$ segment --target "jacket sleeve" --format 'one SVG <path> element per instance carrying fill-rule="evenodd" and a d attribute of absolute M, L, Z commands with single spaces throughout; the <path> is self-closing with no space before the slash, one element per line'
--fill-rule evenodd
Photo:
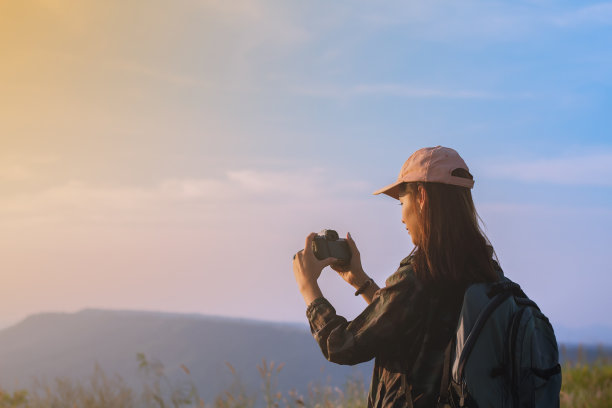
<path fill-rule="evenodd" d="M 376 292 L 373 300 L 361 314 L 352 321 L 347 321 L 344 317 L 337 315 L 333 306 L 323 297 L 317 298 L 307 307 L 307 315 L 312 333 L 327 360 L 340 364 L 353 365 L 370 360 L 378 355 L 380 351 L 391 345 L 395 337 L 402 327 L 410 321 L 414 311 L 411 306 L 414 287 L 405 280 L 385 287 Z"/>

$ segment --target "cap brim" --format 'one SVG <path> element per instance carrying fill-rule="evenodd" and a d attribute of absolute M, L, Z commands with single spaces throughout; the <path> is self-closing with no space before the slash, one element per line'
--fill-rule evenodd
<path fill-rule="evenodd" d="M 399 188 L 402 183 L 405 183 L 402 181 L 397 181 L 397 182 L 382 188 L 378 190 L 373 193 L 375 195 L 382 194 L 380 193 L 385 194 L 395 199 L 399 199 Z"/>

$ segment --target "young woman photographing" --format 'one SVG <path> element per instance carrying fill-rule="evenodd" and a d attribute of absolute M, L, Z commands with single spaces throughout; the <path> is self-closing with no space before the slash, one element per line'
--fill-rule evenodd
<path fill-rule="evenodd" d="M 439 396 L 445 349 L 455 332 L 465 290 L 472 283 L 497 281 L 502 275 L 498 265 L 492 258 L 493 250 L 478 224 L 478 218 L 471 195 L 474 182 L 466 164 L 455 150 L 438 146 L 421 149 L 412 154 L 404 164 L 396 182 L 375 192 L 386 194 L 398 200 L 402 206 L 401 219 L 412 239 L 415 248 L 400 264 L 398 270 L 387 279 L 385 287 L 379 288 L 363 269 L 357 247 L 349 233 L 346 237 L 352 253 L 351 264 L 343 269 L 334 265 L 335 259 L 318 260 L 313 254 L 312 245 L 315 233 L 308 235 L 304 249 L 296 254 L 293 263 L 294 274 L 300 291 L 307 305 L 307 315 L 313 335 L 326 358 L 333 363 L 353 365 L 376 358 L 368 400 L 368 407 L 434 407 Z M 366 300 L 368 305 L 360 315 L 351 322 L 338 315 L 332 305 L 323 295 L 317 283 L 322 269 L 329 265 Z"/>

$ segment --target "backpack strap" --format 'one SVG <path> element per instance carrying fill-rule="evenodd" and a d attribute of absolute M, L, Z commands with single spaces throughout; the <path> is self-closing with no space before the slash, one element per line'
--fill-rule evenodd
<path fill-rule="evenodd" d="M 458 373 L 458 379 L 462 381 L 466 363 L 480 333 L 489 317 L 496 309 L 500 305 L 511 296 L 526 297 L 520 286 L 501 275 L 502 280 L 496 283 L 492 284 L 487 292 L 487 296 L 491 299 L 479 314 L 470 333 L 467 338 L 462 352 L 459 358 Z M 451 357 L 452 347 L 455 342 L 455 338 L 451 338 L 444 355 L 444 362 L 439 396 L 438 401 L 438 407 L 446 407 L 450 406 L 450 395 Z"/>
<path fill-rule="evenodd" d="M 492 284 L 490 288 L 487 292 L 487 297 L 491 298 L 500 293 L 507 292 L 511 292 L 515 296 L 523 298 L 527 298 L 527 297 L 518 284 L 507 279 L 493 284 Z"/>
<path fill-rule="evenodd" d="M 538 305 L 533 301 L 531 299 L 519 297 L 520 298 L 515 298 L 517 304 L 523 306 L 532 307 L 536 309 L 541 312 L 541 311 Z M 544 320 L 549 321 L 547 320 L 549 319 L 544 316 L 543 317 Z"/>
<path fill-rule="evenodd" d="M 467 338 L 462 352 L 459 358 L 458 373 L 458 379 L 463 379 L 463 375 L 466 363 L 479 335 L 487 320 L 499 305 L 500 305 L 508 298 L 512 295 L 512 290 L 506 290 L 495 295 L 491 301 L 487 304 L 478 316 L 474 325 Z"/>

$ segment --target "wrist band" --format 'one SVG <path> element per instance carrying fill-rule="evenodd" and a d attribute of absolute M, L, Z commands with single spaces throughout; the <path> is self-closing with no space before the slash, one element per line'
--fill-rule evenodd
<path fill-rule="evenodd" d="M 363 285 L 359 287 L 355 293 L 355 296 L 358 296 L 362 294 L 370 285 L 374 283 L 373 279 L 371 278 L 369 278 Z"/>

